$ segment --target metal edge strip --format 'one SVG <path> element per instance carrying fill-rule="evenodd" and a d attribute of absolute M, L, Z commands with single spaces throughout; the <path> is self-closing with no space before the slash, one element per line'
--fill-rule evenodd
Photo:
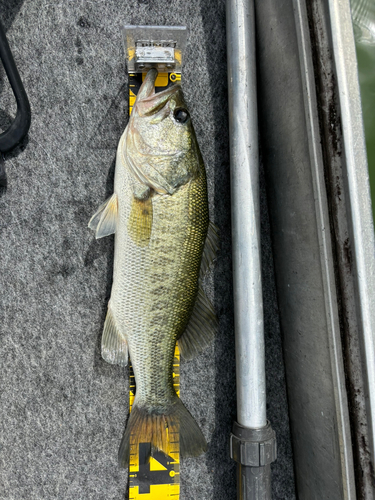
<path fill-rule="evenodd" d="M 336 288 L 332 257 L 332 245 L 329 227 L 329 217 L 325 187 L 323 159 L 321 145 L 313 62 L 305 0 L 293 0 L 295 12 L 296 25 L 304 95 L 305 110 L 312 170 L 311 170 L 315 200 L 317 231 L 320 242 L 320 255 L 326 308 L 327 326 L 329 330 L 329 337 L 332 377 L 334 382 L 335 400 L 340 446 L 344 499 L 356 499 L 353 460 L 346 389 L 344 368 L 338 316 Z"/>
<path fill-rule="evenodd" d="M 365 364 L 365 375 L 367 386 L 367 409 L 372 458 L 374 458 L 375 445 L 374 438 L 375 406 L 375 248 L 374 225 L 372 216 L 366 148 L 365 143 L 354 38 L 349 0 L 328 0 L 328 6 L 332 33 L 333 53 L 337 79 L 338 93 L 341 112 L 345 160 L 344 169 L 346 169 L 348 192 L 348 203 L 347 212 L 352 234 L 352 252 L 356 271 L 355 276 L 357 297 L 356 301 L 359 313 L 359 324 Z"/>

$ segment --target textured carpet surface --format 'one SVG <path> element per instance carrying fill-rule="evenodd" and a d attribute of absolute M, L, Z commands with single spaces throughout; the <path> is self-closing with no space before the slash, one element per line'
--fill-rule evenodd
<path fill-rule="evenodd" d="M 0 196 L 0 500 L 127 499 L 127 471 L 118 469 L 117 452 L 128 414 L 128 379 L 126 370 L 106 364 L 100 357 L 100 340 L 112 279 L 113 237 L 97 241 L 86 225 L 91 215 L 112 191 L 116 144 L 127 122 L 127 79 L 120 29 L 122 24 L 188 25 L 189 36 L 183 71 L 183 86 L 208 172 L 211 219 L 221 228 L 221 251 L 205 285 L 220 320 L 220 331 L 213 346 L 196 359 L 181 366 L 181 397 L 203 430 L 210 446 L 204 457 L 183 460 L 181 472 L 181 500 L 236 499 L 235 465 L 230 459 L 228 441 L 232 422 L 236 415 L 235 372 L 231 263 L 226 54 L 225 41 L 225 1 L 197 0 L 186 2 L 155 0 L 76 0 L 0 0 L 0 14 L 32 107 L 32 124 L 28 137 L 18 149 L 6 156 L 9 189 Z M 264 184 L 262 179 L 261 191 L 265 328 L 266 332 L 268 416 L 278 436 L 279 458 L 272 467 L 274 499 L 295 499 L 294 481 L 281 344 Z M 16 109 L 2 67 L 0 71 L 0 125 L 5 129 Z"/>

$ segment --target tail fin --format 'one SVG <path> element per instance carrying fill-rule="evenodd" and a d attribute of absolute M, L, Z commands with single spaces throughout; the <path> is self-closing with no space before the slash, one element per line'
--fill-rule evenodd
<path fill-rule="evenodd" d="M 142 408 L 134 405 L 130 415 L 124 435 L 120 446 L 118 458 L 120 466 L 125 468 L 129 465 L 130 442 L 138 448 L 139 443 L 151 443 L 151 452 L 157 449 L 162 451 L 168 455 L 171 450 L 170 443 L 170 439 L 174 433 L 179 433 L 180 439 L 179 445 L 181 457 L 192 456 L 197 456 L 206 451 L 207 447 L 206 441 L 202 433 L 194 419 L 177 396 L 165 413 L 161 413 L 148 408 Z"/>

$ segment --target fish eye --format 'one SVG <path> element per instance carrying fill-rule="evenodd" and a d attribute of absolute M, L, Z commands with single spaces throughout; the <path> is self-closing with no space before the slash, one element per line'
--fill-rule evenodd
<path fill-rule="evenodd" d="M 176 121 L 182 124 L 186 123 L 188 120 L 190 116 L 188 111 L 186 109 L 182 108 L 179 108 L 174 111 L 174 117 Z"/>

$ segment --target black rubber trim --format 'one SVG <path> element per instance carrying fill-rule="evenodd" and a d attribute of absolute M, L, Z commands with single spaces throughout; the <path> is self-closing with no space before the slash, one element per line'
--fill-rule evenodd
<path fill-rule="evenodd" d="M 7 130 L 0 135 L 0 152 L 5 153 L 11 150 L 19 144 L 26 135 L 29 129 L 31 120 L 31 111 L 29 101 L 16 66 L 7 40 L 3 26 L 0 21 L 0 57 L 15 97 L 17 104 L 17 111 L 15 119 Z"/>

